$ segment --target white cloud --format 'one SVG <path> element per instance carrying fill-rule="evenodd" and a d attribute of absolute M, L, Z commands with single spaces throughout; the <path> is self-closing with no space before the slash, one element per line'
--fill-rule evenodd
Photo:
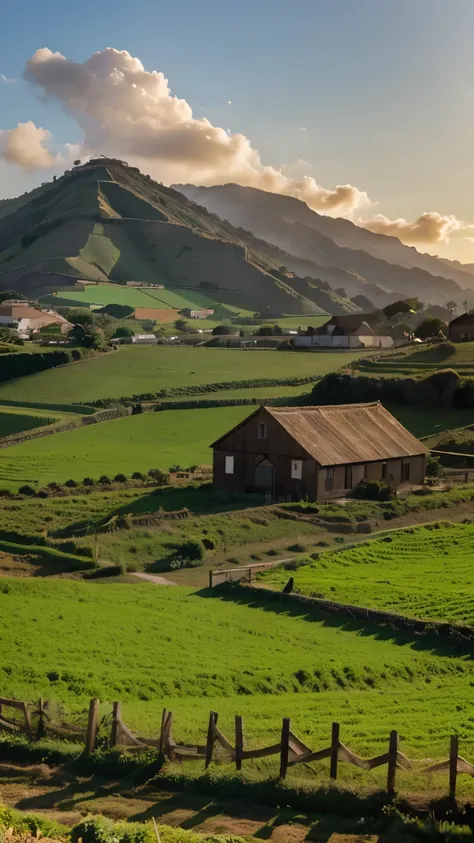
<path fill-rule="evenodd" d="M 232 101 L 230 99 L 228 102 L 229 105 L 232 105 Z"/>
<path fill-rule="evenodd" d="M 60 156 L 52 154 L 46 146 L 51 138 L 50 131 L 36 126 L 32 121 L 24 123 L 19 123 L 16 128 L 0 132 L 0 157 L 29 171 L 45 168 L 51 168 L 60 162 Z"/>
<path fill-rule="evenodd" d="M 12 84 L 16 83 L 17 80 L 13 78 L 10 78 L 3 74 L 0 74 L 0 84 Z"/>
<path fill-rule="evenodd" d="M 413 221 L 408 221 L 402 218 L 392 220 L 381 214 L 376 215 L 373 219 L 358 221 L 358 225 L 375 233 L 395 236 L 405 243 L 410 245 L 444 243 L 448 243 L 453 235 L 461 235 L 474 230 L 474 226 L 460 221 L 453 215 L 442 215 L 436 212 L 425 212 Z"/>
<path fill-rule="evenodd" d="M 316 210 L 350 215 L 356 208 L 369 204 L 367 194 L 351 185 L 340 185 L 333 189 L 324 188 L 308 175 L 298 179 L 289 178 L 273 167 L 264 165 L 249 139 L 242 134 L 230 134 L 205 118 L 195 118 L 187 101 L 171 94 L 167 80 L 161 72 L 145 70 L 141 62 L 126 52 L 109 48 L 94 54 L 82 64 L 68 59 L 43 47 L 26 64 L 25 77 L 38 86 L 46 97 L 60 102 L 64 110 L 78 122 L 84 132 L 84 148 L 94 153 L 107 153 L 131 160 L 162 181 L 169 183 L 193 182 L 202 186 L 233 182 L 299 198 Z"/>

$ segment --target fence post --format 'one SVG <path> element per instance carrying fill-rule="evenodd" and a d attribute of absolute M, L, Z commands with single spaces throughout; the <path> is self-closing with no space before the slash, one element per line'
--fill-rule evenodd
<path fill-rule="evenodd" d="M 284 779 L 286 776 L 288 766 L 289 754 L 289 746 L 290 728 L 291 722 L 290 718 L 283 718 L 282 723 L 281 739 L 280 758 L 280 778 Z"/>
<path fill-rule="evenodd" d="M 206 770 L 212 762 L 212 756 L 215 739 L 215 726 L 217 725 L 218 715 L 216 712 L 210 711 L 209 721 L 206 748 L 205 766 Z"/>
<path fill-rule="evenodd" d="M 117 701 L 113 703 L 112 727 L 111 730 L 111 748 L 115 747 L 118 743 L 118 739 L 119 725 L 121 717 L 121 703 Z"/>
<path fill-rule="evenodd" d="M 95 748 L 98 728 L 98 711 L 100 702 L 99 699 L 91 699 L 90 703 L 87 728 L 86 736 L 85 749 L 86 756 L 92 754 Z"/>
<path fill-rule="evenodd" d="M 209 572 L 209 588 L 212 589 L 213 587 L 213 572 L 211 569 Z"/>
<path fill-rule="evenodd" d="M 398 748 L 398 733 L 396 730 L 392 730 L 390 734 L 389 745 L 388 773 L 387 778 L 387 792 L 392 795 L 395 791 L 395 784 L 397 760 Z"/>
<path fill-rule="evenodd" d="M 162 712 L 161 726 L 160 733 L 160 744 L 159 748 L 161 753 L 165 755 L 166 754 L 165 737 L 165 731 L 166 723 L 168 712 L 165 707 Z"/>
<path fill-rule="evenodd" d="M 30 711 L 28 705 L 24 701 L 23 706 L 23 710 L 25 722 L 25 729 L 29 740 L 32 741 L 33 739 L 33 732 Z"/>
<path fill-rule="evenodd" d="M 450 752 L 449 775 L 449 794 L 451 799 L 455 800 L 456 796 L 457 773 L 458 753 L 458 735 L 452 735 L 450 742 Z"/>
<path fill-rule="evenodd" d="M 330 763 L 330 779 L 337 780 L 338 760 L 339 740 L 340 728 L 340 724 L 333 721 L 332 726 L 331 748 Z"/>
<path fill-rule="evenodd" d="M 235 751 L 236 769 L 241 771 L 242 765 L 243 741 L 243 723 L 242 716 L 236 714 L 235 719 Z"/>

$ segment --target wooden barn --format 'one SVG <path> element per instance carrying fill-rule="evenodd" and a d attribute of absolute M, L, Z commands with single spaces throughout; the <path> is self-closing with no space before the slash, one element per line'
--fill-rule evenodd
<path fill-rule="evenodd" d="M 214 485 L 217 489 L 242 493 L 261 492 L 276 500 L 320 500 L 343 495 L 364 479 L 385 480 L 396 488 L 403 483 L 421 485 L 424 480 L 427 449 L 378 402 L 372 403 L 309 407 L 261 407 L 213 444 Z"/>

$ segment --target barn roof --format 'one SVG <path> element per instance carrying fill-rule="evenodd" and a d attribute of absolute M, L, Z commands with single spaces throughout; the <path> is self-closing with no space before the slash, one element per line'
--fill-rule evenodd
<path fill-rule="evenodd" d="M 266 407 L 265 410 L 322 466 L 367 462 L 419 455 L 428 453 L 427 448 L 390 414 L 379 401 L 370 403 L 309 407 Z"/>
<path fill-rule="evenodd" d="M 456 318 L 451 321 L 449 327 L 453 325 L 460 325 L 467 324 L 472 325 L 474 322 L 474 311 L 469 311 L 469 312 L 462 314 Z"/>

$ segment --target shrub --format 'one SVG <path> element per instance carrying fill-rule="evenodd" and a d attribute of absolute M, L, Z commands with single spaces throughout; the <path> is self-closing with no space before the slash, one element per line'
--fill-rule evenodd
<path fill-rule="evenodd" d="M 77 481 L 76 481 L 73 479 L 68 479 L 70 480 L 66 481 L 64 485 L 69 488 L 76 488 L 78 485 Z"/>
<path fill-rule="evenodd" d="M 29 485 L 26 484 L 19 488 L 19 491 L 18 489 L 20 495 L 29 496 L 34 496 L 35 494 L 35 489 Z"/>
<path fill-rule="evenodd" d="M 385 481 L 365 480 L 361 480 L 351 492 L 351 498 L 358 499 L 376 501 L 381 502 L 390 500 L 395 497 L 395 492 Z"/>
<path fill-rule="evenodd" d="M 177 556 L 190 561 L 196 560 L 200 562 L 204 559 L 205 553 L 204 545 L 200 539 L 196 538 L 191 538 L 178 545 L 175 545 Z"/>
<path fill-rule="evenodd" d="M 166 475 L 161 469 L 157 468 L 153 468 L 148 471 L 148 476 L 156 482 L 159 483 L 166 483 Z"/>
<path fill-rule="evenodd" d="M 118 473 L 114 478 L 114 481 L 120 483 L 124 483 L 127 481 L 127 477 L 122 473 Z"/>
<path fill-rule="evenodd" d="M 111 482 L 110 478 L 106 475 L 101 475 L 101 476 L 99 479 L 99 484 L 102 485 L 109 485 L 112 483 Z"/>
<path fill-rule="evenodd" d="M 37 493 L 36 497 L 37 496 L 39 498 L 47 498 L 49 497 L 49 493 L 47 489 L 40 489 Z"/>
<path fill-rule="evenodd" d="M 298 543 L 294 543 L 296 544 L 291 545 L 286 548 L 288 551 L 297 553 L 301 553 L 306 551 L 306 547 L 303 545 Z"/>
<path fill-rule="evenodd" d="M 142 480 L 144 479 L 144 475 L 141 472 L 137 471 L 131 475 L 131 479 L 134 480 Z"/>
<path fill-rule="evenodd" d="M 91 478 L 89 477 L 83 478 L 82 485 L 87 486 L 93 486 L 95 485 L 95 481 Z"/>
<path fill-rule="evenodd" d="M 47 488 L 51 491 L 55 491 L 56 492 L 61 490 L 61 485 L 56 482 L 53 481 L 47 484 Z"/>
<path fill-rule="evenodd" d="M 440 462 L 439 457 L 429 455 L 426 460 L 426 469 L 425 473 L 427 478 L 431 480 L 437 479 L 444 476 L 444 470 Z"/>

